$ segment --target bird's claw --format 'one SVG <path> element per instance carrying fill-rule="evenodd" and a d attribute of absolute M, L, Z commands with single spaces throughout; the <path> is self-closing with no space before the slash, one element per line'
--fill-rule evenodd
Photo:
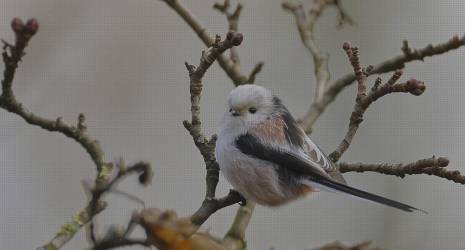
<path fill-rule="evenodd" d="M 245 206 L 247 203 L 247 201 L 238 191 L 234 190 L 231 189 L 230 192 L 231 195 L 234 195 L 236 196 L 241 200 L 237 203 L 241 206 Z"/>

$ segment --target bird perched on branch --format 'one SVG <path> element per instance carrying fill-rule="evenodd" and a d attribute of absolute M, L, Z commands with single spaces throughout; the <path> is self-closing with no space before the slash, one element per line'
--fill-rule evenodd
<path fill-rule="evenodd" d="M 309 137 L 303 131 L 278 97 L 274 96 L 270 91 L 261 86 L 248 84 L 239 86 L 230 93 L 228 100 L 228 107 L 223 119 L 223 123 L 216 147 L 216 158 L 219 164 L 221 172 L 234 188 L 247 199 L 262 205 L 271 206 L 279 206 L 304 196 L 309 193 L 319 190 L 335 192 L 357 197 L 409 212 L 418 211 L 424 211 L 414 207 L 348 186 L 336 167 Z"/>

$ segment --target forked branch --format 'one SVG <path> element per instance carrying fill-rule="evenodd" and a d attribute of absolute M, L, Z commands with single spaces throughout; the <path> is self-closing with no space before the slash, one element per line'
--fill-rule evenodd
<path fill-rule="evenodd" d="M 315 0 L 310 10 L 308 16 L 301 2 L 296 3 L 291 1 L 284 1 L 282 4 L 282 8 L 290 12 L 294 15 L 296 25 L 298 29 L 301 40 L 306 49 L 310 52 L 314 62 L 314 71 L 316 78 L 314 96 L 312 100 L 311 107 L 318 108 L 318 104 L 322 101 L 323 96 L 330 78 L 330 73 L 328 65 L 329 56 L 325 53 L 321 52 L 314 38 L 315 36 L 315 25 L 326 8 L 333 6 L 337 8 L 339 12 L 339 27 L 346 23 L 351 24 L 353 23 L 350 17 L 346 13 L 338 0 Z M 298 121 L 304 126 L 302 126 L 306 133 L 311 133 L 311 126 L 305 126 L 305 116 Z"/>
<path fill-rule="evenodd" d="M 435 45 L 430 44 L 423 48 L 415 49 L 410 48 L 407 41 L 403 42 L 402 50 L 403 54 L 394 57 L 386 60 L 373 66 L 372 70 L 366 75 L 381 74 L 404 68 L 406 64 L 415 61 L 423 61 L 426 57 L 430 57 L 443 54 L 459 48 L 465 45 L 465 35 L 461 37 L 454 36 L 446 42 Z M 330 83 L 329 83 L 320 101 L 313 104 L 301 120 L 301 124 L 306 131 L 311 131 L 311 128 L 316 121 L 325 110 L 328 105 L 332 103 L 341 91 L 346 87 L 356 81 L 356 77 L 354 73 L 349 73 Z"/>
<path fill-rule="evenodd" d="M 161 0 L 164 2 L 176 12 L 192 29 L 199 37 L 206 46 L 209 47 L 215 42 L 215 39 L 210 36 L 206 30 L 187 8 L 181 3 L 177 0 Z M 239 69 L 232 59 L 226 57 L 220 54 L 217 58 L 218 63 L 232 81 L 235 86 L 239 85 L 249 83 L 249 81 L 254 81 L 256 73 L 255 72 L 260 71 L 263 63 L 258 63 L 254 68 L 249 76 L 243 74 Z M 237 14 L 237 18 L 240 16 Z"/>
<path fill-rule="evenodd" d="M 391 93 L 409 93 L 416 96 L 420 95 L 425 91 L 425 87 L 424 83 L 415 79 L 411 79 L 402 83 L 397 83 L 397 82 L 403 73 L 401 70 L 397 70 L 386 83 L 382 84 L 382 80 L 378 78 L 370 92 L 367 93 L 367 87 L 366 82 L 368 74 L 373 70 L 372 66 L 362 69 L 359 59 L 358 47 L 352 47 L 347 41 L 343 46 L 353 68 L 357 83 L 357 89 L 356 102 L 352 113 L 350 117 L 350 121 L 348 130 L 344 138 L 336 149 L 329 156 L 333 162 L 337 162 L 350 145 L 362 121 L 365 112 L 371 104 L 380 98 Z"/>
<path fill-rule="evenodd" d="M 215 157 L 215 148 L 217 136 L 213 135 L 209 140 L 204 135 L 201 128 L 200 109 L 200 99 L 203 86 L 202 79 L 207 70 L 218 57 L 226 50 L 241 44 L 242 40 L 242 34 L 232 31 L 228 32 L 224 41 L 221 41 L 220 36 L 216 36 L 215 41 L 210 48 L 203 52 L 198 67 L 186 63 L 186 67 L 189 73 L 190 82 L 191 110 L 192 116 L 191 121 L 183 121 L 185 127 L 190 133 L 196 146 L 202 155 L 207 168 L 206 181 L 207 188 L 204 201 L 201 206 L 191 217 L 192 222 L 197 225 L 203 224 L 210 215 L 222 208 L 242 201 L 243 199 L 237 192 L 232 191 L 225 197 L 218 199 L 216 197 L 216 189 L 219 177 L 219 167 Z"/>
<path fill-rule="evenodd" d="M 112 179 L 112 175 L 113 164 L 104 162 L 104 153 L 98 141 L 93 139 L 87 134 L 84 114 L 78 114 L 76 125 L 70 125 L 66 123 L 59 117 L 54 120 L 41 117 L 28 110 L 22 103 L 18 102 L 15 95 L 12 87 L 15 74 L 19 63 L 25 54 L 24 50 L 33 36 L 38 32 L 39 24 L 37 20 L 33 19 L 28 20 L 25 25 L 20 18 L 14 18 L 11 24 L 12 29 L 15 34 L 15 44 L 10 44 L 3 40 L 3 51 L 2 56 L 5 67 L 2 82 L 2 92 L 0 98 L 0 107 L 23 118 L 29 124 L 40 127 L 48 131 L 61 133 L 79 143 L 82 147 L 89 155 L 96 167 L 97 173 L 91 193 L 90 200 L 85 208 L 74 215 L 71 222 L 62 225 L 60 229 L 53 239 L 38 249 L 59 249 L 64 245 L 84 226 L 90 222 L 91 226 L 91 237 L 94 242 L 96 241 L 95 234 L 93 227 L 93 218 L 104 209 L 108 205 L 100 199 L 108 191 L 122 178 L 133 173 L 140 173 L 140 183 L 146 184 L 150 182 L 151 176 L 151 167 L 146 163 L 140 163 L 128 168 L 120 168 L 116 176 Z"/>

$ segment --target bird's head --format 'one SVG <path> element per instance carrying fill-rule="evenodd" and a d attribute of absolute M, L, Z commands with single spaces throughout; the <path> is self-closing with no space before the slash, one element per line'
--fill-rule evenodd
<path fill-rule="evenodd" d="M 234 126 L 242 126 L 246 129 L 270 118 L 273 114 L 275 110 L 274 97 L 270 91 L 263 87 L 257 85 L 247 84 L 245 85 L 241 85 L 232 90 L 228 98 L 228 104 L 224 119 L 225 125 Z"/>

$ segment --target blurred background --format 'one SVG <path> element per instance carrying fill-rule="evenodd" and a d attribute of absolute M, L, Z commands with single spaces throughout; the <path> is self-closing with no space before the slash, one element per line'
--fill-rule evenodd
<path fill-rule="evenodd" d="M 33 112 L 53 119 L 61 115 L 66 122 L 74 123 L 80 111 L 86 114 L 89 133 L 101 142 L 108 161 L 122 157 L 129 163 L 139 160 L 151 161 L 155 172 L 154 184 L 146 188 L 138 187 L 135 177 L 122 182 L 118 189 L 135 194 L 145 201 L 147 206 L 176 210 L 179 215 L 189 215 L 199 207 L 204 195 L 204 164 L 189 135 L 182 125 L 182 120 L 190 118 L 188 80 L 184 61 L 197 64 L 204 46 L 184 21 L 160 0 L 79 0 L 0 0 L 0 37 L 11 42 L 14 38 L 9 24 L 13 17 L 36 17 L 40 23 L 40 30 L 26 50 L 27 54 L 20 66 L 14 84 L 17 97 Z M 378 174 L 345 174 L 351 185 L 407 203 L 428 211 L 429 215 L 413 215 L 332 194 L 321 194 L 274 209 L 257 207 L 247 232 L 248 245 L 252 249 L 306 249 L 337 240 L 349 243 L 372 240 L 379 246 L 389 249 L 461 249 L 465 242 L 464 187 L 437 177 L 423 176 L 409 176 L 404 179 Z M 85 205 L 86 199 L 81 187 L 81 180 L 91 180 L 95 173 L 94 165 L 78 144 L 60 134 L 48 132 L 26 124 L 23 120 L 2 110 L 0 116 L 0 246 L 5 249 L 34 249 L 52 238 L 60 226 Z M 450 157 L 450 168 L 465 171 L 465 97 L 464 78 L 465 48 L 442 55 L 407 64 L 404 79 L 415 77 L 426 82 L 427 90 L 420 98 L 404 94 L 393 94 L 375 103 L 369 110 L 351 146 L 341 161 L 358 162 L 408 162 L 434 155 Z M 373 1 L 347 0 L 342 3 L 356 23 L 354 27 L 336 28 L 337 12 L 334 8 L 325 12 L 316 27 L 316 39 L 322 50 L 330 54 L 330 69 L 333 80 L 353 70 L 340 46 L 347 40 L 360 47 L 362 64 L 374 64 L 401 53 L 402 40 L 407 39 L 414 49 L 446 41 L 455 34 L 464 35 L 465 1 L 449 1 L 417 0 Z M 314 87 L 313 61 L 301 43 L 292 15 L 282 10 L 279 1 L 241 1 L 244 5 L 238 29 L 244 34 L 244 41 L 239 48 L 243 71 L 248 73 L 256 62 L 264 60 L 265 66 L 255 82 L 270 89 L 281 98 L 295 116 L 301 116 L 309 107 Z M 352 85 L 341 93 L 315 125 L 312 137 L 327 153 L 333 150 L 345 134 L 356 91 Z M 219 66 L 215 63 L 205 76 L 202 103 L 203 127 L 207 135 L 217 132 L 227 96 L 233 85 Z M 226 17 L 211 8 L 214 1 L 182 0 L 211 34 L 225 34 L 227 29 Z M 119 196 L 109 195 L 110 207 L 99 217 L 100 227 L 104 229 L 110 224 L 126 223 L 132 211 L 141 206 Z M 202 227 L 221 236 L 228 228 L 237 209 L 233 206 L 215 213 Z M 81 249 L 86 246 L 85 235 L 81 232 L 63 249 Z M 221 178 L 218 193 L 223 194 L 229 191 L 230 185 Z"/>

